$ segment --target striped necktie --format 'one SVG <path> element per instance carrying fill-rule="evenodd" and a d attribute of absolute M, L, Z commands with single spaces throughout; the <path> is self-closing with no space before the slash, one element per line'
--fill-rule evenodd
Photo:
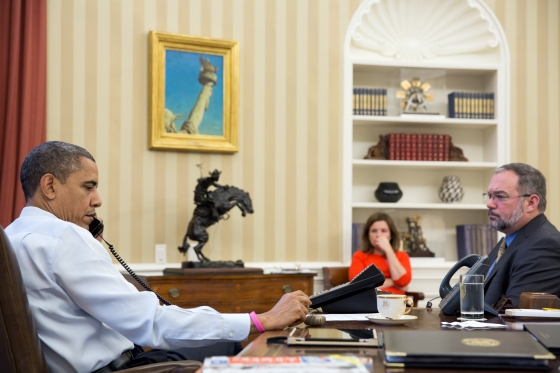
<path fill-rule="evenodd" d="M 498 262 L 500 258 L 504 253 L 505 251 L 507 246 L 506 241 L 506 239 L 505 236 L 499 248 L 498 255 L 497 253 L 496 263 Z"/>

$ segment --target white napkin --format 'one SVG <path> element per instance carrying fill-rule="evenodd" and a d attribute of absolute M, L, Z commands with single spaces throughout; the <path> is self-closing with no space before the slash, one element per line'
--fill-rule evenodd
<path fill-rule="evenodd" d="M 507 326 L 502 324 L 488 323 L 481 322 L 477 321 L 452 322 L 451 323 L 442 321 L 441 324 L 446 327 L 463 328 L 506 328 Z"/>

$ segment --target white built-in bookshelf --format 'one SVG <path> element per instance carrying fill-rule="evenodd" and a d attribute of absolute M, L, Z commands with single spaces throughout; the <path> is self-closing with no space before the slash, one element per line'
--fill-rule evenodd
<path fill-rule="evenodd" d="M 487 212 L 482 195 L 486 190 L 494 168 L 509 161 L 509 53 L 505 35 L 496 17 L 483 1 L 469 0 L 427 0 L 423 1 L 393 0 L 366 0 L 359 7 L 350 23 L 345 42 L 344 55 L 343 172 L 343 261 L 349 264 L 351 256 L 351 223 L 362 223 L 375 211 L 385 211 L 394 217 L 400 231 L 407 231 L 406 218 L 419 215 L 424 237 L 430 250 L 447 261 L 457 260 L 455 226 L 462 224 L 481 224 L 487 222 Z M 365 160 L 368 148 L 377 143 L 380 136 L 390 133 L 435 134 L 449 134 L 454 145 L 460 148 L 469 162 Z M 494 94 L 494 119 L 462 119 L 449 117 L 447 99 L 450 92 L 485 92 Z M 414 77 L 431 83 L 434 100 L 427 103 L 429 111 L 440 115 L 402 116 L 401 99 L 396 97 L 400 82 L 404 79 L 411 81 Z M 355 87 L 387 88 L 387 116 L 353 115 L 353 91 Z M 446 203 L 439 201 L 438 190 L 445 176 L 459 176 L 464 190 L 462 202 Z M 404 195 L 397 203 L 380 203 L 373 194 L 380 182 L 397 182 Z"/>

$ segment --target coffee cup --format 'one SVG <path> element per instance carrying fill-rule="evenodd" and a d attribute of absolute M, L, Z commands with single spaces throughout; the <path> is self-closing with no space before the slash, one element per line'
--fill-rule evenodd
<path fill-rule="evenodd" d="M 383 316 L 387 318 L 394 319 L 400 319 L 404 315 L 410 312 L 414 304 L 413 299 L 405 295 L 395 294 L 377 294 L 377 304 L 378 312 Z"/>

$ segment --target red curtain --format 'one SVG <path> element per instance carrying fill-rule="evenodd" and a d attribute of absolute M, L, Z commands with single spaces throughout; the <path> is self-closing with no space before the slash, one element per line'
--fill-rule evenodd
<path fill-rule="evenodd" d="M 46 0 L 0 0 L 0 225 L 6 227 L 18 216 L 25 203 L 19 177 L 21 163 L 29 151 L 46 140 Z"/>

